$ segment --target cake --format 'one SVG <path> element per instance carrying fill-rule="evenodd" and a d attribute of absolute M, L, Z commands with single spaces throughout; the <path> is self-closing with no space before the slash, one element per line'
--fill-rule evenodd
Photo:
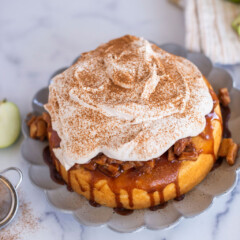
<path fill-rule="evenodd" d="M 36 118 L 29 122 L 31 136 L 31 125 L 35 125 L 32 135 L 37 134 L 37 123 L 46 124 L 46 128 L 40 135 L 46 134 L 53 163 L 57 171 L 69 187 L 92 202 L 112 208 L 139 209 L 156 206 L 186 193 L 202 181 L 211 170 L 217 158 L 222 139 L 223 126 L 219 100 L 208 81 L 201 73 L 195 65 L 186 59 L 171 54 L 142 38 L 128 35 L 110 41 L 87 53 L 83 53 L 76 63 L 60 74 L 54 77 L 49 87 L 49 97 L 48 102 L 45 106 L 46 111 L 41 118 Z M 237 150 L 230 149 L 235 143 L 229 141 L 229 147 L 223 146 L 223 156 L 231 153 L 231 160 L 235 159 Z"/>

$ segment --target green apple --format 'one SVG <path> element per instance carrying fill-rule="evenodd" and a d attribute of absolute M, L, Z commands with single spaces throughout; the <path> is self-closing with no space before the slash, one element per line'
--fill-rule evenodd
<path fill-rule="evenodd" d="M 19 135 L 21 130 L 21 120 L 20 113 L 18 108 L 14 103 L 4 100 L 0 102 L 0 148 L 5 148 L 11 145 L 15 142 Z"/>
<path fill-rule="evenodd" d="M 240 36 L 240 15 L 232 22 L 232 26 L 235 31 L 236 31 L 239 36 Z"/>

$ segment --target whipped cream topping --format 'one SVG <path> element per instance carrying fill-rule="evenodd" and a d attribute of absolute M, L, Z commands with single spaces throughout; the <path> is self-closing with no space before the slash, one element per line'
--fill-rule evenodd
<path fill-rule="evenodd" d="M 82 164 L 86 163 L 100 152 L 111 158 L 124 161 L 146 161 L 161 155 L 178 140 L 190 136 L 196 136 L 204 130 L 206 124 L 205 115 L 212 110 L 213 102 L 202 76 L 197 67 L 187 60 L 168 53 L 143 39 L 128 35 L 109 42 L 100 46 L 95 50 L 83 54 L 76 64 L 54 78 L 49 88 L 49 100 L 45 107 L 51 117 L 53 129 L 57 132 L 61 139 L 60 148 L 54 149 L 55 155 L 67 170 L 77 163 Z"/>

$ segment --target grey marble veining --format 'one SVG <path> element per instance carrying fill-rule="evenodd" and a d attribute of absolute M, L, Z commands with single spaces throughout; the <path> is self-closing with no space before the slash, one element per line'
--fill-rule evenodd
<path fill-rule="evenodd" d="M 115 37 L 129 33 L 144 37 L 157 43 L 173 42 L 184 45 L 184 22 L 183 13 L 165 0 L 95 0 L 81 1 L 77 0 L 67 1 L 48 0 L 34 1 L 28 0 L 16 1 L 2 0 L 0 11 L 0 99 L 5 97 L 18 104 L 23 118 L 31 109 L 31 100 L 36 91 L 47 85 L 50 75 L 61 67 L 69 66 L 80 53 L 94 48 L 98 45 Z M 31 204 L 34 215 L 38 217 L 38 229 L 32 232 L 23 230 L 19 238 L 23 240 L 34 239 L 77 239 L 85 240 L 116 239 L 161 240 L 182 239 L 186 240 L 191 239 L 214 239 L 221 240 L 230 239 L 234 240 L 240 239 L 240 230 L 239 226 L 240 218 L 240 182 L 231 193 L 216 199 L 212 207 L 197 217 L 186 219 L 174 228 L 160 231 L 143 230 L 129 234 L 119 234 L 105 227 L 85 227 L 76 222 L 72 216 L 57 211 L 47 203 L 44 193 L 30 183 L 28 176 L 28 164 L 21 158 L 20 149 L 21 139 L 11 147 L 0 151 L 0 170 L 13 165 L 22 168 L 24 179 L 21 189 L 22 195 Z M 240 67 L 226 67 L 234 77 L 236 86 L 240 88 Z M 14 232 L 14 222 L 8 229 Z"/>

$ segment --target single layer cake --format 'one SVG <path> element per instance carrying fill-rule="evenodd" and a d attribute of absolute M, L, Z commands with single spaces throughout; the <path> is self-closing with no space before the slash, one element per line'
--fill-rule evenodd
<path fill-rule="evenodd" d="M 49 99 L 45 107 L 48 113 L 45 118 L 48 124 L 48 136 L 51 155 L 57 170 L 64 180 L 74 191 L 99 204 L 113 208 L 118 207 L 130 209 L 138 209 L 152 207 L 179 196 L 189 191 L 206 177 L 215 162 L 222 137 L 222 118 L 218 99 L 209 83 L 202 75 L 195 65 L 183 58 L 170 54 L 144 39 L 127 35 L 104 44 L 92 51 L 83 54 L 75 64 L 54 78 L 49 88 Z"/>

